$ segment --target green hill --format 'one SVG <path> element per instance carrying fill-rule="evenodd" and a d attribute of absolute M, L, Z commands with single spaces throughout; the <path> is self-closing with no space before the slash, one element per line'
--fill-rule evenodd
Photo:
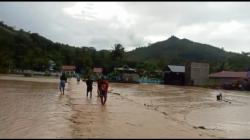
<path fill-rule="evenodd" d="M 54 42 L 36 33 L 32 33 L 21 30 L 23 29 L 17 30 L 7 25 L 0 21 L 0 72 L 5 73 L 11 70 L 19 70 L 30 69 L 38 71 L 44 71 L 48 70 L 49 66 L 49 61 L 54 61 L 56 65 L 55 65 L 54 69 L 58 71 L 62 65 L 75 65 L 79 71 L 83 70 L 87 71 L 93 67 L 97 66 L 98 67 L 107 67 L 105 63 L 109 58 L 106 56 L 111 52 L 104 50 L 100 51 L 96 51 L 94 47 L 76 47 L 65 44 Z"/>
<path fill-rule="evenodd" d="M 118 51 L 102 50 L 98 51 L 93 47 L 76 47 L 52 41 L 38 34 L 25 31 L 21 29 L 19 30 L 0 22 L 0 73 L 5 73 L 11 70 L 19 70 L 30 69 L 38 71 L 44 71 L 49 70 L 50 61 L 52 61 L 56 64 L 53 70 L 59 71 L 62 65 L 75 65 L 79 71 L 88 73 L 93 67 L 103 67 L 106 73 L 111 73 L 114 67 L 118 67 L 126 65 L 130 67 L 134 67 L 141 71 L 146 70 L 152 72 L 159 69 L 163 69 L 167 64 L 184 65 L 188 62 L 194 61 L 197 62 L 206 62 L 210 64 L 211 72 L 225 70 L 231 70 L 240 71 L 245 70 L 250 67 L 250 58 L 246 52 L 241 54 L 237 53 L 227 52 L 222 49 L 218 48 L 212 46 L 191 41 L 187 39 L 180 39 L 174 36 L 171 37 L 165 41 L 157 42 L 146 47 L 141 47 L 129 52 L 125 52 L 125 56 L 122 48 L 118 54 L 112 55 Z M 119 57 L 113 57 L 117 55 Z"/>
<path fill-rule="evenodd" d="M 230 70 L 246 70 L 250 65 L 250 59 L 247 55 L 229 52 L 223 51 L 225 50 L 210 45 L 194 42 L 187 39 L 180 39 L 172 35 L 169 39 L 152 44 L 147 47 L 141 47 L 127 53 L 127 59 L 131 61 L 135 61 L 142 62 L 140 61 L 155 63 L 160 63 L 160 61 L 165 64 L 184 65 L 191 61 L 200 62 L 204 62 L 209 63 L 211 67 L 211 71 Z"/>

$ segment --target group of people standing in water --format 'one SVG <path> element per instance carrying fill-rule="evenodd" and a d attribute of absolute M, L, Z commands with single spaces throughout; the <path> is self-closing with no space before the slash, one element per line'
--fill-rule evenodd
<path fill-rule="evenodd" d="M 101 77 L 101 78 L 97 80 L 97 96 L 101 98 L 101 103 L 104 105 L 106 103 L 107 97 L 108 88 L 109 86 L 108 82 L 104 76 Z M 88 75 L 88 77 L 86 81 L 87 88 L 86 95 L 88 98 L 88 93 L 90 93 L 90 98 L 92 97 L 93 81 Z"/>
<path fill-rule="evenodd" d="M 103 106 L 106 103 L 108 90 L 109 85 L 108 80 L 104 77 L 106 76 L 100 76 L 102 77 L 97 80 L 97 97 L 100 97 L 101 98 L 101 102 Z M 90 95 L 90 98 L 92 98 L 93 82 L 93 81 L 90 76 L 88 76 L 86 82 L 85 80 L 87 88 L 86 92 L 86 96 Z M 65 73 L 63 72 L 61 76 L 60 77 L 60 83 L 59 88 L 62 95 L 64 95 L 65 83 L 67 83 L 67 78 Z M 77 74 L 76 78 L 77 80 L 78 85 L 80 81 L 80 75 Z"/>

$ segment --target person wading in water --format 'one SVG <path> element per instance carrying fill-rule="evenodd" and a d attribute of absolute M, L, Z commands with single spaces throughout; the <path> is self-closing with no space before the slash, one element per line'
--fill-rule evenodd
<path fill-rule="evenodd" d="M 64 72 L 63 72 L 61 76 L 60 77 L 60 83 L 59 88 L 62 95 L 64 95 L 65 83 L 67 82 L 67 78 Z"/>
<path fill-rule="evenodd" d="M 90 92 L 90 99 L 92 96 L 92 90 L 93 86 L 92 88 L 93 82 L 94 81 L 90 79 L 90 76 L 88 76 L 88 79 L 86 81 L 87 89 L 87 93 L 86 94 L 88 98 L 88 92 Z"/>
<path fill-rule="evenodd" d="M 102 82 L 101 78 L 98 78 L 97 83 L 97 97 L 100 97 L 101 85 L 101 80 Z"/>
<path fill-rule="evenodd" d="M 104 105 L 106 102 L 107 98 L 107 94 L 109 85 L 107 80 L 105 80 L 107 79 L 103 77 L 105 76 L 102 76 L 100 84 L 100 96 L 102 105 Z"/>
<path fill-rule="evenodd" d="M 77 74 L 76 76 L 77 82 L 78 85 L 80 82 L 80 74 Z"/>

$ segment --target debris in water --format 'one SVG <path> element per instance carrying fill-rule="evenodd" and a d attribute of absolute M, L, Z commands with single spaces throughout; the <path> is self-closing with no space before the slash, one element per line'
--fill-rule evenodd
<path fill-rule="evenodd" d="M 203 126 L 197 126 L 199 127 L 195 126 L 192 128 L 199 129 L 197 128 L 202 129 L 207 129 Z"/>
<path fill-rule="evenodd" d="M 165 115 L 169 115 L 165 112 L 161 112 Z"/>
<path fill-rule="evenodd" d="M 112 92 L 114 94 L 120 95 L 120 93 L 116 93 Z"/>

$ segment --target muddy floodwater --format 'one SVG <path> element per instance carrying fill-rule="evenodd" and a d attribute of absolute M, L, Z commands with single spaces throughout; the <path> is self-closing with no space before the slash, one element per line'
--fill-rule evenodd
<path fill-rule="evenodd" d="M 96 83 L 94 83 L 92 98 L 86 96 L 86 84 L 81 81 L 78 85 L 75 78 L 67 80 L 65 95 L 60 95 L 58 87 L 59 78 L 33 77 L 28 77 L 8 75 L 0 75 L 0 138 L 250 138 L 250 92 L 235 91 L 217 90 L 195 87 L 149 84 L 132 84 L 110 83 L 110 86 L 106 105 L 102 106 L 96 92 Z M 223 95 L 223 101 L 216 101 L 216 95 L 220 93 Z"/>

